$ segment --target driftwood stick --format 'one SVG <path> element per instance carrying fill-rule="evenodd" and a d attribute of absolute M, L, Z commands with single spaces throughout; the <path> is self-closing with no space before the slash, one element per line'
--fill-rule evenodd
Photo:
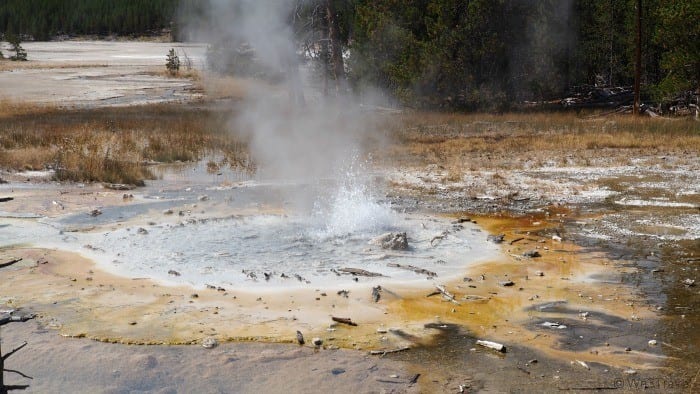
<path fill-rule="evenodd" d="M 460 304 L 455 298 L 455 296 L 446 290 L 445 286 L 441 285 L 436 285 L 436 289 L 442 294 L 445 299 L 457 305 L 461 305 Z"/>
<path fill-rule="evenodd" d="M 338 270 L 342 273 L 350 274 L 356 276 L 378 277 L 385 276 L 380 273 L 378 273 L 372 272 L 357 268 L 342 268 Z"/>
<path fill-rule="evenodd" d="M 4 268 L 10 266 L 23 260 L 22 258 L 17 258 L 19 259 L 14 259 L 4 263 L 0 263 L 0 268 Z"/>
<path fill-rule="evenodd" d="M 417 274 L 422 274 L 426 275 L 430 277 L 436 277 L 437 275 L 436 273 L 422 268 L 411 265 L 403 265 L 396 263 L 388 263 L 387 265 L 388 267 L 397 268 L 403 269 L 415 272 Z"/>
<path fill-rule="evenodd" d="M 350 319 L 352 318 L 333 317 L 332 316 L 332 320 L 339 323 L 346 324 L 352 326 L 357 326 L 357 323 L 354 322 Z"/>
<path fill-rule="evenodd" d="M 387 354 L 400 352 L 405 351 L 410 349 L 410 347 L 404 347 L 400 348 L 387 350 L 376 350 L 370 351 L 369 355 L 378 355 L 383 356 Z"/>
<path fill-rule="evenodd" d="M 6 202 L 14 200 L 14 198 L 12 197 L 0 197 L 0 202 Z"/>

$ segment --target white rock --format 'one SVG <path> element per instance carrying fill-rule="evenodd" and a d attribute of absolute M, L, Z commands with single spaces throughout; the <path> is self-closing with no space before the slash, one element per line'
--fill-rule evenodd
<path fill-rule="evenodd" d="M 202 345 L 205 348 L 210 349 L 215 347 L 218 346 L 218 341 L 214 338 L 213 338 L 210 337 L 203 340 Z"/>

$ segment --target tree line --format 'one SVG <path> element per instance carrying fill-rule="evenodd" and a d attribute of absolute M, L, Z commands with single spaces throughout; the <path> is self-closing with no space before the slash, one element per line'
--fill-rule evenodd
<path fill-rule="evenodd" d="M 631 85 L 633 81 L 637 4 L 636 0 L 287 0 L 290 7 L 289 21 L 301 47 L 315 51 L 320 73 L 335 87 L 360 89 L 364 86 L 380 87 L 402 104 L 418 107 L 460 109 L 505 109 L 517 102 L 556 98 L 581 85 Z M 187 39 L 185 28 L 220 0 L 4 0 L 0 5 L 0 31 L 20 33 L 44 40 L 58 34 L 111 34 L 132 35 L 172 27 L 177 38 Z M 642 28 L 642 82 L 644 99 L 658 101 L 682 90 L 697 89 L 700 85 L 700 6 L 699 0 L 643 0 L 641 12 Z M 244 61 L 227 60 L 227 66 L 257 69 Z M 237 47 L 216 53 L 231 54 L 250 53 Z M 214 45 L 231 47 L 237 41 L 225 40 Z M 214 67 L 223 71 L 228 67 Z"/>
<path fill-rule="evenodd" d="M 179 6 L 179 0 L 1 0 L 0 5 L 0 33 L 13 33 L 31 37 L 37 40 L 48 40 L 62 34 L 75 35 L 145 35 L 164 28 L 169 28 Z"/>

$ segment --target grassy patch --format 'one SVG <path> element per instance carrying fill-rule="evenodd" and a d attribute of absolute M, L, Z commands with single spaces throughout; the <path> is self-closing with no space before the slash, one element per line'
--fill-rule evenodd
<path fill-rule="evenodd" d="M 228 129 L 229 111 L 218 111 L 194 109 L 185 105 L 164 104 L 135 107 L 73 110 L 9 104 L 0 111 L 0 167 L 16 170 L 54 168 L 58 179 L 77 181 L 95 181 L 138 184 L 151 177 L 148 165 L 154 162 L 162 163 L 196 161 L 211 153 L 223 155 L 231 166 L 238 166 L 246 170 L 253 168 L 247 149 L 246 142 L 234 136 Z"/>
<path fill-rule="evenodd" d="M 375 157 L 383 157 L 387 163 L 409 166 L 437 164 L 449 169 L 451 178 L 458 179 L 461 171 L 485 169 L 536 167 L 544 164 L 586 166 L 607 159 L 607 165 L 627 163 L 629 158 L 639 155 L 698 153 L 700 149 L 700 123 L 690 118 L 680 119 L 656 119 L 627 116 L 616 116 L 595 118 L 566 113 L 502 114 L 468 114 L 410 113 L 390 117 L 383 127 L 390 143 L 388 152 L 376 152 Z"/>

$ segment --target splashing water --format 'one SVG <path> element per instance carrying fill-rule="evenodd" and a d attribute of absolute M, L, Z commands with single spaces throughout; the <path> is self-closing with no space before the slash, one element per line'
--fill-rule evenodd
<path fill-rule="evenodd" d="M 327 199 L 319 198 L 314 205 L 313 216 L 320 225 L 313 235 L 320 239 L 342 237 L 353 234 L 374 234 L 378 232 L 390 230 L 394 227 L 396 218 L 390 204 L 380 202 L 376 195 L 376 188 L 372 187 L 367 176 L 366 164 L 359 161 L 359 154 L 354 154 L 347 170 L 341 172 L 341 183 L 337 185 L 333 194 Z"/>

